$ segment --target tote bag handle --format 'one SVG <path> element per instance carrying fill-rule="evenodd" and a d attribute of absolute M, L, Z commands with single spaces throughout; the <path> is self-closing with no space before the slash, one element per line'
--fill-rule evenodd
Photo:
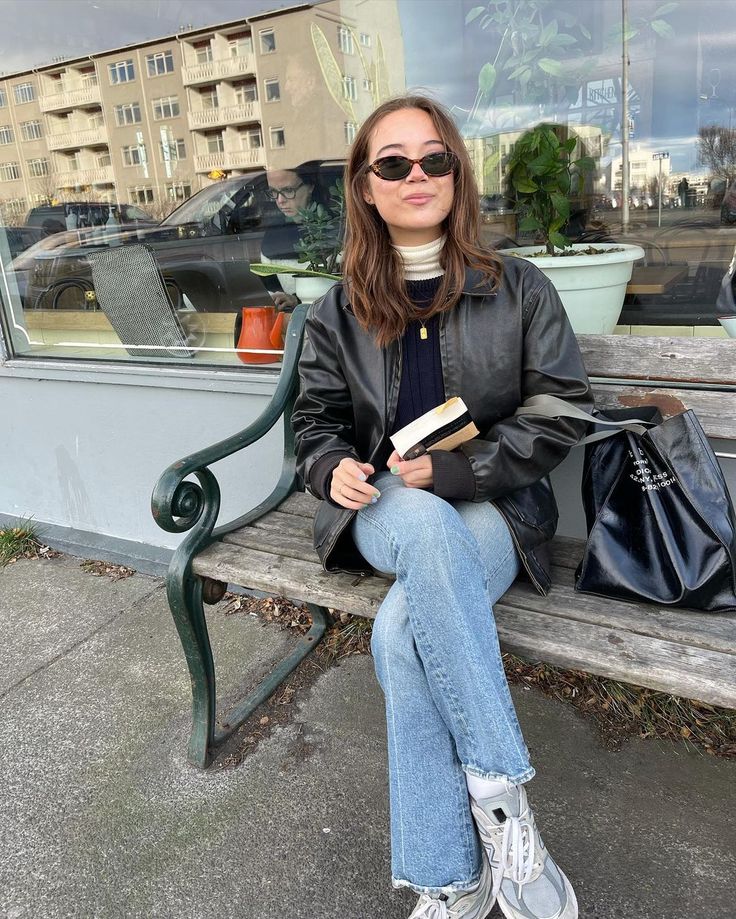
<path fill-rule="evenodd" d="M 632 419 L 628 421 L 612 421 L 596 417 L 555 396 L 547 394 L 530 396 L 516 411 L 514 415 L 533 414 L 551 418 L 568 417 L 586 421 L 593 424 L 607 426 L 615 429 L 610 431 L 600 431 L 590 434 L 579 440 L 575 446 L 580 446 L 608 438 L 623 430 L 627 430 L 640 435 L 644 434 L 650 427 L 656 427 L 656 423 L 640 419 Z M 714 455 L 720 458 L 736 458 L 736 454 L 718 452 L 714 451 Z"/>

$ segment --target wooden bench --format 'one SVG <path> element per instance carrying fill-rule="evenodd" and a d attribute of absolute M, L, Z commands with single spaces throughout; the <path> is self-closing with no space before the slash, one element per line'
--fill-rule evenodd
<path fill-rule="evenodd" d="M 317 500 L 297 489 L 293 437 L 289 421 L 298 383 L 296 370 L 307 309 L 299 306 L 290 322 L 282 371 L 273 398 L 259 418 L 241 433 L 174 463 L 159 479 L 152 500 L 153 516 L 166 531 L 188 532 L 172 559 L 167 580 L 169 602 L 189 666 L 193 693 L 193 726 L 189 747 L 190 762 L 205 768 L 221 744 L 268 697 L 318 643 L 329 624 L 328 608 L 373 618 L 391 582 L 382 577 L 324 573 L 311 544 L 311 525 Z M 554 588 L 543 598 L 526 581 L 518 580 L 494 608 L 502 647 L 532 660 L 541 660 L 736 709 L 736 614 L 711 614 L 603 599 L 573 591 L 574 569 L 582 554 L 582 541 L 556 536 L 552 546 Z M 666 416 L 693 407 L 710 437 L 736 441 L 736 391 L 723 388 L 735 383 L 734 343 L 725 340 L 582 336 L 579 340 L 599 408 L 658 404 Z M 249 697 L 217 721 L 215 672 L 203 604 L 218 602 L 229 583 L 306 603 L 313 619 L 311 630 Z M 253 444 L 281 420 L 284 426 L 284 455 L 282 473 L 270 496 L 238 520 L 216 527 L 220 504 L 219 488 L 209 465 Z M 723 387 L 719 389 L 687 388 L 694 381 Z"/>

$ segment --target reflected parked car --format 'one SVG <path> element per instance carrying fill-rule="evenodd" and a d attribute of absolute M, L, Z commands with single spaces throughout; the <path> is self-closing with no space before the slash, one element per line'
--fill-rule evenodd
<path fill-rule="evenodd" d="M 183 203 L 157 226 L 128 232 L 104 226 L 56 234 L 22 255 L 13 266 L 19 274 L 26 273 L 24 302 L 27 309 L 84 309 L 90 306 L 84 295 L 84 285 L 91 286 L 91 270 L 86 258 L 89 252 L 104 247 L 143 243 L 152 249 L 176 306 L 184 295 L 196 310 L 204 312 L 236 312 L 240 307 L 270 304 L 270 296 L 261 279 L 250 273 L 249 262 L 260 260 L 261 242 L 266 232 L 287 225 L 285 217 L 265 192 L 268 185 L 265 171 L 231 178 L 208 186 Z M 327 188 L 343 175 L 343 162 L 330 161 L 318 164 L 315 180 Z"/>

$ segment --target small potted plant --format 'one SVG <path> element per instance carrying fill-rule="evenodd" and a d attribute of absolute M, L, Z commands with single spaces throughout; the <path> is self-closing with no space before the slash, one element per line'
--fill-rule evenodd
<path fill-rule="evenodd" d="M 297 260 L 299 267 L 290 267 L 283 264 L 251 263 L 250 268 L 253 273 L 260 276 L 286 274 L 294 277 L 296 285 L 296 295 L 303 302 L 310 302 L 322 295 L 341 277 L 340 270 L 345 206 L 343 182 L 339 180 L 330 189 L 329 207 L 317 202 L 312 202 L 297 212 L 299 217 L 299 239 L 296 245 L 298 256 Z"/>
<path fill-rule="evenodd" d="M 571 198 L 580 194 L 586 173 L 595 169 L 595 161 L 589 157 L 571 158 L 577 142 L 576 136 L 562 141 L 558 135 L 560 126 L 541 124 L 526 132 L 516 143 L 507 164 L 509 186 L 520 216 L 519 231 L 535 233 L 542 245 L 525 246 L 501 251 L 531 260 L 551 280 L 558 292 L 575 331 L 580 334 L 602 333 L 609 334 L 613 332 L 622 308 L 627 284 L 631 277 L 634 262 L 645 255 L 640 246 L 613 243 L 573 244 L 563 231 L 571 216 Z"/>

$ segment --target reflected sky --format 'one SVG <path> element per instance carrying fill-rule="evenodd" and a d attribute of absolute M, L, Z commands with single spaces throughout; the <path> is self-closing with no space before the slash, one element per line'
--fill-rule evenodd
<path fill-rule="evenodd" d="M 146 0 L 21 0 L 0 0 L 0 59 L 5 73 L 51 63 L 54 57 L 73 57 L 146 40 L 173 33 L 186 24 L 201 26 L 244 18 L 259 12 L 296 5 L 276 0 Z"/>

